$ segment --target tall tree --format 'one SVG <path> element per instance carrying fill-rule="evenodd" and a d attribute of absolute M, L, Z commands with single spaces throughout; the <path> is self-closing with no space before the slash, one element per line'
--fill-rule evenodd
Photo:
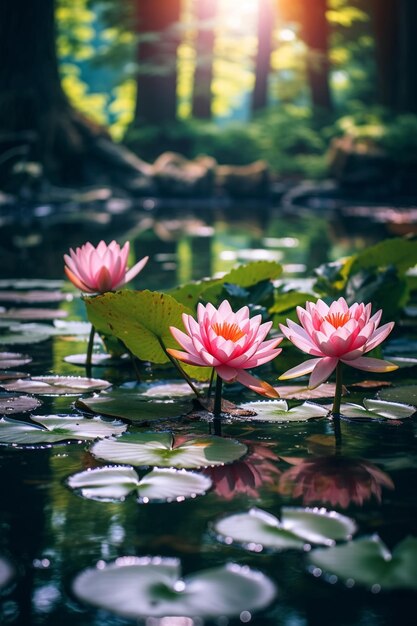
<path fill-rule="evenodd" d="M 213 64 L 215 34 L 214 27 L 218 6 L 218 0 L 195 0 L 195 15 L 198 25 L 195 47 L 196 53 L 196 64 L 194 76 L 192 104 L 192 113 L 194 117 L 201 119 L 211 119 Z"/>
<path fill-rule="evenodd" d="M 372 17 L 375 39 L 378 99 L 379 103 L 397 112 L 410 112 L 417 113 L 417 70 L 416 66 L 417 52 L 417 35 L 416 31 L 417 17 L 417 2 L 413 0 L 372 0 Z"/>
<path fill-rule="evenodd" d="M 263 109 L 267 106 L 268 86 L 268 81 L 270 70 L 270 63 L 272 48 L 272 35 L 274 24 L 274 9 L 272 0 L 259 0 L 258 11 L 257 44 L 257 53 L 255 63 L 255 82 L 252 100 L 252 110 L 257 111 Z"/>
<path fill-rule="evenodd" d="M 0 8 L 0 143 L 3 153 L 0 163 L 3 182 L 7 179 L 19 147 L 27 149 L 29 158 L 39 163 L 43 169 L 44 178 L 55 184 L 91 184 L 95 182 L 118 183 L 132 181 L 135 188 L 145 171 L 143 162 L 112 142 L 105 129 L 87 119 L 70 105 L 61 86 L 55 44 L 55 0 L 1 0 Z"/>
<path fill-rule="evenodd" d="M 137 28 L 139 35 L 138 53 L 137 100 L 135 114 L 135 125 L 139 126 L 145 123 L 158 124 L 162 122 L 170 122 L 176 119 L 177 100 L 176 96 L 177 78 L 177 50 L 179 43 L 178 29 L 181 13 L 181 0 L 135 0 Z"/>

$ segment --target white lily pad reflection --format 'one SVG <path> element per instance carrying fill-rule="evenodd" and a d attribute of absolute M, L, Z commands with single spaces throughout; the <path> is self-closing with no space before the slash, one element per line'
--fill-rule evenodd
<path fill-rule="evenodd" d="M 351 419 L 395 419 L 395 420 L 407 418 L 411 416 L 415 413 L 416 409 L 414 406 L 397 402 L 392 402 L 383 400 L 371 399 L 363 399 L 363 406 L 360 405 L 347 403 L 342 405 L 340 410 L 342 415 Z"/>
<path fill-rule="evenodd" d="M 105 389 L 112 384 L 106 380 L 83 377 L 69 376 L 35 376 L 29 379 L 20 379 L 2 386 L 8 391 L 16 391 L 27 392 L 42 395 L 78 395 L 84 393 Z"/>
<path fill-rule="evenodd" d="M 220 540 L 228 544 L 237 543 L 250 550 L 258 552 L 265 548 L 275 550 L 297 549 L 302 550 L 310 549 L 310 544 L 319 544 L 329 546 L 340 540 L 349 541 L 356 530 L 356 525 L 353 520 L 334 511 L 329 511 L 323 508 L 300 508 L 282 507 L 281 520 L 266 511 L 257 508 L 253 508 L 247 512 L 234 514 L 218 520 L 213 527 L 215 532 Z"/>
<path fill-rule="evenodd" d="M 417 590 L 417 537 L 410 536 L 399 543 L 391 553 L 377 534 L 372 536 L 360 538 L 347 544 L 333 547 L 326 550 L 319 549 L 312 551 L 309 557 L 309 571 L 316 577 L 323 575 L 325 580 L 333 582 L 339 579 L 349 587 L 356 585 L 364 586 L 375 593 L 386 590 L 403 589 Z"/>
<path fill-rule="evenodd" d="M 178 468 L 196 468 L 223 465 L 234 461 L 242 457 L 247 451 L 247 446 L 235 440 L 216 436 L 177 436 L 168 432 L 156 432 L 154 433 L 128 433 L 117 438 L 100 441 L 92 445 L 90 450 L 94 456 L 107 461 L 138 466 L 174 467 Z"/>
<path fill-rule="evenodd" d="M 109 421 L 98 417 L 90 418 L 85 418 L 78 415 L 50 415 L 48 416 L 32 416 L 33 423 L 13 419 L 5 418 L 0 419 L 0 442 L 15 445 L 31 445 L 53 443 L 70 440 L 93 440 L 123 433 L 127 429 L 127 425 L 117 420 Z"/>
<path fill-rule="evenodd" d="M 174 558 L 148 557 L 123 557 L 108 565 L 101 563 L 94 569 L 88 569 L 77 576 L 73 583 L 73 592 L 80 600 L 124 617 L 135 619 L 146 617 L 181 616 L 211 618 L 222 616 L 238 616 L 244 611 L 253 611 L 263 609 L 271 603 L 277 593 L 274 583 L 262 573 L 234 563 L 182 577 L 179 560 Z"/>
<path fill-rule="evenodd" d="M 0 590 L 7 586 L 12 580 L 15 574 L 15 570 L 12 564 L 6 559 L 4 557 L 0 557 Z"/>
<path fill-rule="evenodd" d="M 289 410 L 287 401 L 282 400 L 260 401 L 251 402 L 240 405 L 240 408 L 255 412 L 254 416 L 242 418 L 251 421 L 274 422 L 307 421 L 307 420 L 325 417 L 329 414 L 329 409 L 314 403 L 306 402 Z"/>
<path fill-rule="evenodd" d="M 123 500 L 132 493 L 136 493 L 140 503 L 180 501 L 202 495 L 210 489 L 212 482 L 208 477 L 198 473 L 170 468 L 156 468 L 149 472 L 141 480 L 133 467 L 123 466 L 114 466 L 88 470 L 75 474 L 68 479 L 68 484 L 72 489 L 76 490 L 85 498 L 103 501 L 112 501 Z"/>

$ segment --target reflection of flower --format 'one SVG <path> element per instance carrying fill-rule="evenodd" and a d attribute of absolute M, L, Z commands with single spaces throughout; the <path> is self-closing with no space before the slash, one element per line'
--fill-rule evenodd
<path fill-rule="evenodd" d="M 272 444 L 265 442 L 255 444 L 245 441 L 248 446 L 249 452 L 243 460 L 227 465 L 208 468 L 204 469 L 203 473 L 212 479 L 214 491 L 221 497 L 227 500 L 231 500 L 238 494 L 245 494 L 250 497 L 257 497 L 260 487 L 265 484 L 270 485 L 274 484 L 280 476 L 281 472 L 273 462 L 280 459 L 271 449 Z"/>
<path fill-rule="evenodd" d="M 307 301 L 306 308 L 296 307 L 301 326 L 287 319 L 288 326 L 280 325 L 283 334 L 301 350 L 318 358 L 311 359 L 287 371 L 279 378 L 287 379 L 311 373 L 309 387 L 315 387 L 327 380 L 340 361 L 361 370 L 377 372 L 385 372 L 394 370 L 398 367 L 380 359 L 365 357 L 363 355 L 379 345 L 388 335 L 394 326 L 393 321 L 378 328 L 382 313 L 381 309 L 371 317 L 371 304 L 356 303 L 349 307 L 344 298 L 340 298 L 329 306 L 320 299 L 316 304 Z"/>
<path fill-rule="evenodd" d="M 234 314 L 229 303 L 226 299 L 217 310 L 210 302 L 205 306 L 199 303 L 197 311 L 197 322 L 191 315 L 183 314 L 183 322 L 187 333 L 171 326 L 172 335 L 186 352 L 168 348 L 169 353 L 179 360 L 192 365 L 213 367 L 220 378 L 228 382 L 237 381 L 262 395 L 277 397 L 277 393 L 273 387 L 249 374 L 246 369 L 255 367 L 270 361 L 280 353 L 282 349 L 275 349 L 283 338 L 278 338 L 266 341 L 264 340 L 272 325 L 272 321 L 261 324 L 261 316 L 257 315 L 250 319 L 249 310 L 246 305 Z"/>
<path fill-rule="evenodd" d="M 393 489 L 394 485 L 390 477 L 376 466 L 366 460 L 335 455 L 302 459 L 286 459 L 294 465 L 281 475 L 279 486 L 280 493 L 294 497 L 302 497 L 305 505 L 311 504 L 315 502 L 328 502 L 334 506 L 339 505 L 345 508 L 351 503 L 361 505 L 373 496 L 380 502 L 382 487 Z"/>
<path fill-rule="evenodd" d="M 67 276 L 72 283 L 83 292 L 90 293 L 102 293 L 120 288 L 136 276 L 143 269 L 149 257 L 144 257 L 129 270 L 127 270 L 127 262 L 130 245 L 127 241 L 122 248 L 114 240 L 108 245 L 101 240 L 96 249 L 89 241 L 75 250 L 70 249 L 70 255 L 65 254 L 64 258 L 66 265 L 64 269 Z"/>

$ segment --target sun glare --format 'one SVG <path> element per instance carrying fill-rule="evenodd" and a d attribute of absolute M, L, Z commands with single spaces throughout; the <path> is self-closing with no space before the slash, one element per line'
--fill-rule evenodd
<path fill-rule="evenodd" d="M 224 20 L 229 28 L 234 31 L 252 31 L 255 27 L 258 10 L 259 0 L 220 0 L 219 10 L 222 15 Z"/>

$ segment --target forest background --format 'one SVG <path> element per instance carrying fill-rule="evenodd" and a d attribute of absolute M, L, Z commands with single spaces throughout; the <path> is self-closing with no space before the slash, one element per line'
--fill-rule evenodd
<path fill-rule="evenodd" d="M 417 2 L 413 0 L 36 0 L 2 0 L 0 14 L 0 188 L 12 192 L 25 175 L 56 185 L 116 184 L 137 195 L 147 193 L 158 157 L 170 150 L 205 167 L 229 164 L 244 166 L 260 159 L 278 177 L 322 178 L 333 172 L 343 177 L 349 158 L 366 156 L 383 163 L 381 173 L 407 171 L 393 186 L 407 193 L 417 165 Z"/>

